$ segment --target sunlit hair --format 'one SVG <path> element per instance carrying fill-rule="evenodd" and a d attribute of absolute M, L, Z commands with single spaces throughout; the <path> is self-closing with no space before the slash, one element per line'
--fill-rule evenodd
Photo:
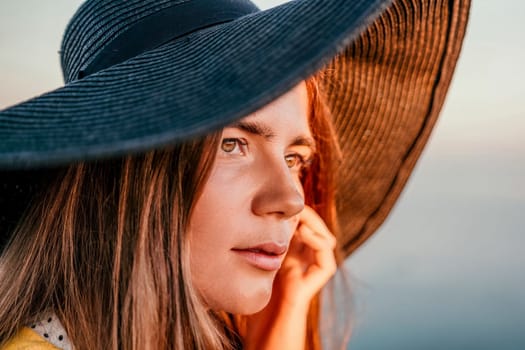
<path fill-rule="evenodd" d="M 237 337 L 242 319 L 238 317 L 224 318 L 222 314 L 206 310 L 190 283 L 189 250 L 186 234 L 193 207 L 208 177 L 220 140 L 220 132 L 166 149 L 114 160 L 80 163 L 58 170 L 55 179 L 41 195 L 37 196 L 19 224 L 10 243 L 0 258 L 0 344 L 16 334 L 20 327 L 29 324 L 47 311 L 55 311 L 76 349 L 228 349 L 239 346 Z M 306 81 L 310 106 L 310 125 L 319 150 L 311 166 L 302 176 L 306 203 L 317 211 L 332 231 L 336 232 L 334 173 L 338 150 L 328 111 L 321 97 L 316 77 Z M 307 349 L 316 350 L 321 348 L 319 332 L 320 301 L 318 296 L 312 300 L 308 316 Z"/>
<path fill-rule="evenodd" d="M 310 105 L 310 127 L 317 146 L 318 151 L 311 166 L 304 172 L 302 181 L 305 194 L 305 203 L 313 208 L 321 216 L 332 233 L 336 236 L 339 229 L 337 225 L 335 174 L 341 154 L 335 132 L 332 123 L 332 117 L 323 97 L 320 88 L 319 81 L 315 76 L 305 81 L 307 88 Z M 321 301 L 319 293 L 311 302 L 307 321 L 306 350 L 321 350 L 320 327 Z"/>

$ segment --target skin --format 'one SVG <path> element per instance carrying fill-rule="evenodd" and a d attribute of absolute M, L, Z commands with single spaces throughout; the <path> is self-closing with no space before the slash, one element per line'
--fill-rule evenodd
<path fill-rule="evenodd" d="M 193 283 L 207 306 L 212 309 L 250 316 L 246 344 L 257 344 L 258 348 L 273 348 L 277 345 L 289 349 L 304 349 L 304 336 L 300 337 L 306 330 L 306 315 L 311 298 L 319 291 L 333 274 L 336 268 L 333 252 L 335 240 L 320 217 L 310 207 L 305 207 L 303 190 L 299 173 L 316 151 L 308 121 L 308 98 L 306 85 L 302 82 L 280 98 L 256 112 L 225 128 L 212 172 L 195 206 L 190 222 L 190 265 Z M 234 250 L 272 242 L 286 246 L 286 254 L 282 255 L 280 269 L 269 271 L 256 267 Z"/>
<path fill-rule="evenodd" d="M 263 310 L 248 317 L 247 332 L 244 336 L 247 349 L 276 349 L 280 348 L 292 350 L 305 348 L 306 328 L 306 321 L 310 301 L 335 273 L 337 267 L 333 251 L 336 245 L 336 240 L 323 221 L 312 208 L 306 206 L 299 216 L 299 225 L 295 233 L 285 260 L 275 279 L 274 288 L 270 302 Z"/>

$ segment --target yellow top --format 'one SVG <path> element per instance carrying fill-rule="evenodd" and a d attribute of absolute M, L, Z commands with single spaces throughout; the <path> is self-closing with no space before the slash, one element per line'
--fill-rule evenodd
<path fill-rule="evenodd" d="M 27 327 L 23 327 L 16 335 L 7 342 L 4 346 L 0 347 L 0 350 L 60 350 L 52 344 L 47 341 L 37 333 Z"/>

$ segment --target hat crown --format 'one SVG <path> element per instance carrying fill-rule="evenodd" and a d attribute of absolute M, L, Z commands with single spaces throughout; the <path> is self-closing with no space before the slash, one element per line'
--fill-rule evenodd
<path fill-rule="evenodd" d="M 171 13 L 161 18 L 153 19 L 149 22 L 158 25 L 159 20 L 168 28 L 149 28 L 160 34 L 173 36 L 173 33 L 187 34 L 189 28 L 196 30 L 234 18 L 217 17 L 217 12 L 210 13 L 218 8 L 225 8 L 228 17 L 235 13 L 235 17 L 257 11 L 257 7 L 248 0 L 87 0 L 80 7 L 70 21 L 64 33 L 61 49 L 61 63 L 64 80 L 67 84 L 84 76 L 83 71 L 101 57 L 107 55 L 108 51 L 125 51 L 115 46 L 115 39 L 141 23 L 144 27 L 133 34 L 144 34 L 140 32 L 146 25 L 144 21 L 167 11 Z M 139 48 L 127 49 L 127 51 L 136 51 L 134 55 L 129 52 L 120 53 L 115 63 L 119 63 L 125 60 L 163 43 L 162 39 L 149 36 L 142 41 L 148 41 Z M 188 9 L 198 15 L 194 16 L 185 15 Z M 172 33 L 163 33 L 165 29 Z M 177 27 L 187 28 L 185 33 L 183 29 Z M 95 71 L 100 69 L 105 67 L 98 67 Z"/>

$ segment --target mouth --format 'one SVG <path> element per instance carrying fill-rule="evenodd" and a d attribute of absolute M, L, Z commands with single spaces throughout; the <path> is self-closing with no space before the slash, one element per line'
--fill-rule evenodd
<path fill-rule="evenodd" d="M 285 254 L 287 250 L 287 245 L 278 244 L 273 242 L 269 242 L 255 246 L 244 248 L 234 248 L 231 250 L 241 257 L 247 262 L 256 268 L 267 271 L 275 271 L 279 269 L 282 263 Z"/>

